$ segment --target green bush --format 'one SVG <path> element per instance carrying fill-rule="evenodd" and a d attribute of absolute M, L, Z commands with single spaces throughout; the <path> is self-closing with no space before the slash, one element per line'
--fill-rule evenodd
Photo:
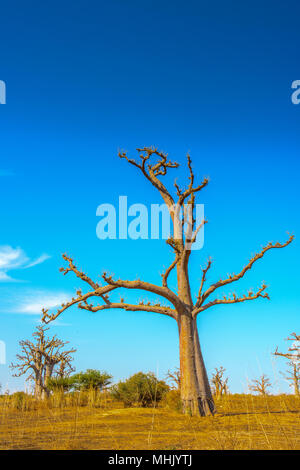
<path fill-rule="evenodd" d="M 73 375 L 69 377 L 53 377 L 47 380 L 47 387 L 50 391 L 55 392 L 76 392 L 93 391 L 97 392 L 102 390 L 111 383 L 112 376 L 105 372 L 98 371 L 98 370 L 89 369 L 85 372 L 81 372 Z"/>
<path fill-rule="evenodd" d="M 54 392 L 59 391 L 66 392 L 64 391 L 69 391 L 72 389 L 73 385 L 73 378 L 71 377 L 60 377 L 54 378 L 56 377 L 51 377 L 47 382 L 47 387 L 49 390 Z"/>
<path fill-rule="evenodd" d="M 122 402 L 127 407 L 132 406 L 135 404 L 143 407 L 152 406 L 161 401 L 165 393 L 169 390 L 169 386 L 163 381 L 159 381 L 153 373 L 144 373 L 140 372 L 121 382 L 112 387 L 111 393 L 114 398 Z"/>
<path fill-rule="evenodd" d="M 107 373 L 92 369 L 87 369 L 86 372 L 81 372 L 70 377 L 72 384 L 72 388 L 79 391 L 90 390 L 97 390 L 99 391 L 108 386 L 111 382 L 112 376 Z"/>

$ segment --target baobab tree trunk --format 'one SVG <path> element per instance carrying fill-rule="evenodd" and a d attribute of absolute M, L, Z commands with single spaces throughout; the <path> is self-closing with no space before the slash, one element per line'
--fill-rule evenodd
<path fill-rule="evenodd" d="M 178 290 L 179 296 L 186 306 L 186 309 L 178 313 L 179 340 L 180 352 L 181 399 L 184 413 L 199 416 L 206 416 L 215 412 L 215 407 L 206 370 L 201 351 L 196 320 L 191 314 L 192 308 L 192 302 L 187 270 L 183 265 L 178 264 L 177 269 Z"/>
<path fill-rule="evenodd" d="M 201 350 L 196 319 L 194 319 L 194 336 L 195 358 L 197 375 L 201 400 L 200 404 L 200 408 L 201 416 L 206 416 L 210 414 L 215 414 L 216 410 L 208 378 L 206 369 Z"/>
<path fill-rule="evenodd" d="M 200 415 L 199 401 L 200 395 L 196 368 L 195 355 L 193 324 L 192 319 L 187 315 L 181 315 L 178 323 L 179 331 L 180 364 L 181 386 L 180 390 L 183 409 L 183 413 L 194 415 Z"/>
<path fill-rule="evenodd" d="M 35 399 L 36 397 L 39 401 L 42 398 L 43 394 L 43 389 L 42 378 L 40 373 L 38 373 L 37 375 L 36 373 L 35 384 L 34 393 Z"/>
<path fill-rule="evenodd" d="M 47 386 L 48 380 L 52 377 L 54 366 L 54 364 L 52 363 L 46 365 L 44 382 L 43 386 L 43 390 L 42 397 L 45 398 L 49 397 L 50 393 L 50 392 Z"/>
<path fill-rule="evenodd" d="M 180 359 L 181 399 L 184 413 L 199 416 L 206 416 L 215 413 L 215 407 L 200 347 L 196 321 L 188 315 L 181 315 L 178 322 L 179 332 Z"/>

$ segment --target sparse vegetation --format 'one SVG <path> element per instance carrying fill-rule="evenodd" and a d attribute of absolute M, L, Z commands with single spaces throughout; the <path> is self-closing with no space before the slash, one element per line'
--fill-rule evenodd
<path fill-rule="evenodd" d="M 244 449 L 293 450 L 300 449 L 300 425 L 299 400 L 293 395 L 264 396 L 244 395 L 223 395 L 218 402 L 218 413 L 213 417 L 200 418 L 183 415 L 163 400 L 157 406 L 128 408 L 104 392 L 99 392 L 99 400 L 93 407 L 88 401 L 87 392 L 65 393 L 63 406 L 52 396 L 45 400 L 37 400 L 27 394 L 9 395 L 0 397 L 0 449 L 113 449 L 117 450 L 128 449 L 132 450 L 143 449 L 165 450 L 176 449 L 240 450 Z M 174 394 L 179 393 L 173 390 L 164 395 Z"/>
<path fill-rule="evenodd" d="M 239 450 L 244 449 L 300 449 L 300 411 L 299 392 L 292 395 L 269 395 L 270 379 L 264 374 L 249 385 L 249 390 L 259 395 L 229 395 L 228 390 L 228 378 L 223 367 L 215 368 L 211 381 L 214 398 L 218 405 L 217 414 L 199 419 L 193 415 L 187 416 L 182 414 L 181 376 L 179 368 L 167 372 L 166 377 L 170 384 L 158 379 L 154 373 L 139 372 L 112 386 L 112 375 L 104 371 L 91 369 L 71 375 L 72 368 L 70 364 L 74 350 L 66 351 L 61 350 L 66 343 L 54 337 L 50 339 L 45 337 L 45 327 L 38 327 L 35 344 L 28 341 L 20 342 L 24 356 L 18 355 L 19 364 L 11 367 L 19 370 L 21 375 L 30 372 L 27 378 L 35 383 L 34 395 L 21 391 L 11 394 L 0 395 L 0 449 L 158 449 L 162 450 L 201 449 Z M 299 353 L 299 343 L 295 341 L 287 353 L 279 353 L 277 348 L 275 354 L 290 359 L 298 375 Z M 37 393 L 37 378 L 42 379 L 39 383 L 47 393 Z M 292 385 L 298 385 L 298 377 L 291 374 Z M 53 366 L 50 375 L 48 368 L 51 357 Z M 44 373 L 35 374 L 37 364 L 41 366 L 38 370 Z M 298 340 L 298 336 L 294 334 L 290 338 Z"/>

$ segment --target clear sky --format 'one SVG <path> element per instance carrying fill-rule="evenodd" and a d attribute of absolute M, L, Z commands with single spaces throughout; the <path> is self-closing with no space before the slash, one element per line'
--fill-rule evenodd
<path fill-rule="evenodd" d="M 0 384 L 12 391 L 23 387 L 24 379 L 12 379 L 8 366 L 17 353 L 19 340 L 30 337 L 39 319 L 40 305 L 53 305 L 71 295 L 81 284 L 71 275 L 64 277 L 58 272 L 62 253 L 67 251 L 90 276 L 96 279 L 104 269 L 126 279 L 142 278 L 154 282 L 161 282 L 160 274 L 172 257 L 164 241 L 139 240 L 103 241 L 96 238 L 96 207 L 103 203 L 116 203 L 119 195 L 128 195 L 128 203 L 160 203 L 159 196 L 134 168 L 116 157 L 118 148 L 127 149 L 133 157 L 136 147 L 154 145 L 167 152 L 173 160 L 184 163 L 186 151 L 190 151 L 198 179 L 210 176 L 210 185 L 200 194 L 207 219 L 204 248 L 193 253 L 190 271 L 193 293 L 197 292 L 201 275 L 200 267 L 210 254 L 215 260 L 207 280 L 213 282 L 231 272 L 236 272 L 268 241 L 286 241 L 288 231 L 295 234 L 296 240 L 287 249 L 270 251 L 236 287 L 238 293 L 266 282 L 271 301 L 262 299 L 237 305 L 226 305 L 206 310 L 198 320 L 200 337 L 208 372 L 221 365 L 227 369 L 231 391 L 244 391 L 247 378 L 255 378 L 263 372 L 268 374 L 274 383 L 285 366 L 284 361 L 271 359 L 276 344 L 284 350 L 288 334 L 299 329 L 299 195 L 300 105 L 291 104 L 292 82 L 300 78 L 299 48 L 300 44 L 299 21 L 300 6 L 298 1 L 171 1 L 143 0 L 73 1 L 12 1 L 1 4 L 0 55 L 0 77 L 7 85 L 7 103 L 0 106 L 1 155 L 0 160 L 1 223 L 0 244 L 0 339 L 6 343 L 7 365 L 0 365 Z M 107 370 L 118 380 L 140 370 L 157 372 L 162 379 L 166 371 L 178 365 L 178 337 L 176 323 L 167 317 L 139 312 L 109 311 L 93 314 L 74 308 L 62 315 L 50 329 L 77 348 L 75 363 L 77 369 L 94 368 Z M 172 174 L 183 182 L 187 174 L 182 166 Z M 288 389 L 281 379 L 274 387 L 274 392 Z M 132 291 L 126 298 L 134 300 Z"/>

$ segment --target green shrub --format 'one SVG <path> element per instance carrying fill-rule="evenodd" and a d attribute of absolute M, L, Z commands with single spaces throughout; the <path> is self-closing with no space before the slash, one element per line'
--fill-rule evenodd
<path fill-rule="evenodd" d="M 47 382 L 47 387 L 49 390 L 54 392 L 59 391 L 66 392 L 64 391 L 69 391 L 72 389 L 73 385 L 73 378 L 71 377 L 60 377 L 54 378 L 56 377 L 51 377 Z"/>
<path fill-rule="evenodd" d="M 152 406 L 161 401 L 165 393 L 169 390 L 169 386 L 163 381 L 159 381 L 153 373 L 144 373 L 140 372 L 121 382 L 112 387 L 111 393 L 114 398 L 122 402 L 126 408 L 135 404 L 143 407 Z"/>
<path fill-rule="evenodd" d="M 92 369 L 87 369 L 86 372 L 81 372 L 72 376 L 70 379 L 72 382 L 72 387 L 74 390 L 78 390 L 82 391 L 87 390 L 97 390 L 99 391 L 108 386 L 111 382 L 112 376 L 107 373 Z"/>

